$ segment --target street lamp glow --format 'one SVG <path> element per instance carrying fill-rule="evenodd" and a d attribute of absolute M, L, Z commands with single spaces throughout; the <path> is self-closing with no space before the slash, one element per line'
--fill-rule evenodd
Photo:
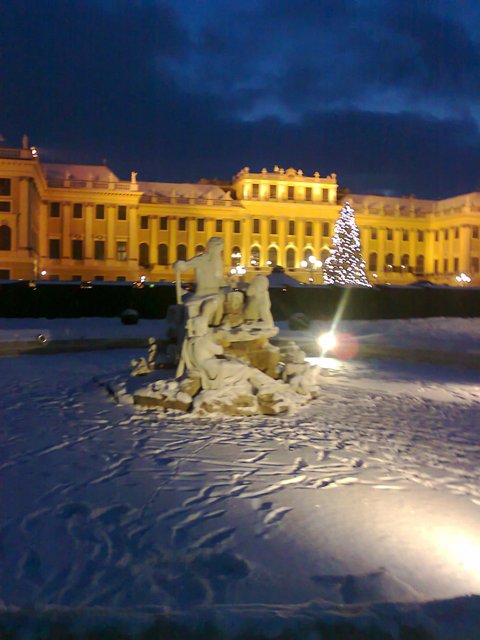
<path fill-rule="evenodd" d="M 310 255 L 308 258 L 308 260 L 310 263 L 312 265 L 316 263 L 316 259 L 314 255 Z"/>
<path fill-rule="evenodd" d="M 318 337 L 318 343 L 321 348 L 323 354 L 328 352 L 334 349 L 337 343 L 335 335 L 333 331 L 329 331 L 329 332 L 322 334 Z"/>
<path fill-rule="evenodd" d="M 302 268 L 306 268 L 308 266 L 308 262 L 306 260 L 302 260 L 300 263 L 300 265 Z"/>
<path fill-rule="evenodd" d="M 41 272 L 41 276 L 45 276 L 47 275 L 47 271 L 46 270 L 42 270 Z"/>

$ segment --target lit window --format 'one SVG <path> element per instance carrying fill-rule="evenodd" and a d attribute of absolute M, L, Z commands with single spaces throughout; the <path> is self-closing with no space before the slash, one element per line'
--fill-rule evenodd
<path fill-rule="evenodd" d="M 269 190 L 269 195 L 270 199 L 276 199 L 277 197 L 277 185 L 270 185 Z"/>
<path fill-rule="evenodd" d="M 295 197 L 295 191 L 294 186 L 288 186 L 287 195 L 287 197 L 289 201 L 293 201 Z"/>
<path fill-rule="evenodd" d="M 307 187 L 305 190 L 305 200 L 308 201 L 312 201 L 312 189 L 311 187 Z"/>
<path fill-rule="evenodd" d="M 329 191 L 327 188 L 323 188 L 322 191 L 322 201 L 324 202 L 328 202 L 329 200 Z"/>
<path fill-rule="evenodd" d="M 118 241 L 116 244 L 116 259 L 119 261 L 126 261 L 127 259 L 127 242 L 125 241 Z"/>
<path fill-rule="evenodd" d="M 253 184 L 252 185 L 252 197 L 254 198 L 258 198 L 259 192 L 259 184 L 255 183 Z"/>

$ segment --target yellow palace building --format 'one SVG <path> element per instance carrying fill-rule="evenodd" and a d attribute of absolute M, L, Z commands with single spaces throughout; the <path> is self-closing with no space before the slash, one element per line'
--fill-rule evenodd
<path fill-rule="evenodd" d="M 283 266 L 290 275 L 303 282 L 322 283 L 321 263 L 328 255 L 333 228 L 343 200 L 339 195 L 336 174 L 305 176 L 301 170 L 276 168 L 255 173 L 245 168 L 235 175 L 230 185 L 142 182 L 133 171 L 128 181 L 121 181 L 107 166 L 42 163 L 37 151 L 24 136 L 21 148 L 0 147 L 0 279 L 23 279 L 137 281 L 143 276 L 152 281 L 170 281 L 174 279 L 173 262 L 190 258 L 202 251 L 211 236 L 221 236 L 224 241 L 225 272 L 233 278 L 251 279 L 258 272 L 269 273 L 274 266 Z M 407 284 L 420 278 L 455 285 L 463 272 L 473 284 L 480 284 L 480 193 L 470 193 L 438 201 L 351 194 L 347 198 L 355 210 L 369 280 L 373 283 Z"/>

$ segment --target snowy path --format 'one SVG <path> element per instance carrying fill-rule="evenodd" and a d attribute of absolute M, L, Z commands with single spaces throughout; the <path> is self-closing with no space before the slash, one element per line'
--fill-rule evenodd
<path fill-rule="evenodd" d="M 0 359 L 3 393 L 0 399 L 1 446 L 0 473 L 0 598 L 8 605 L 50 604 L 187 610 L 196 605 L 265 603 L 278 604 L 299 603 L 318 598 L 337 603 L 429 599 L 480 592 L 480 386 L 472 373 L 375 363 L 347 363 L 325 370 L 322 397 L 298 414 L 282 418 L 215 419 L 155 413 L 116 403 L 93 378 L 112 374 L 125 368 L 133 353 L 119 352 Z"/>

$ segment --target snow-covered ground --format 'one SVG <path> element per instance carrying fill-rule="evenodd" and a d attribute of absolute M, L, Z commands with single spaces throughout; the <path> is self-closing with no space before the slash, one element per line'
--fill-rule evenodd
<path fill-rule="evenodd" d="M 322 396 L 295 414 L 279 417 L 231 418 L 163 413 L 136 408 L 125 397 L 118 405 L 101 383 L 123 378 L 136 351 L 120 351 L 0 358 L 2 393 L 0 397 L 0 598 L 6 608 L 61 607 L 171 613 L 188 620 L 203 615 L 230 630 L 245 620 L 270 630 L 298 618 L 345 619 L 358 626 L 374 623 L 393 633 L 402 624 L 419 624 L 439 638 L 474 638 L 480 622 L 480 598 L 433 606 L 422 602 L 480 593 L 480 372 L 414 363 L 323 360 Z M 454 342 L 475 353 L 480 347 L 480 320 L 433 319 L 347 323 L 341 329 L 362 338 L 376 336 L 384 343 L 413 348 L 431 339 L 436 348 L 449 350 Z M 52 339 L 158 335 L 164 324 L 145 320 L 130 328 L 113 319 L 41 320 L 0 320 L 2 336 L 24 331 L 48 331 Z"/>

